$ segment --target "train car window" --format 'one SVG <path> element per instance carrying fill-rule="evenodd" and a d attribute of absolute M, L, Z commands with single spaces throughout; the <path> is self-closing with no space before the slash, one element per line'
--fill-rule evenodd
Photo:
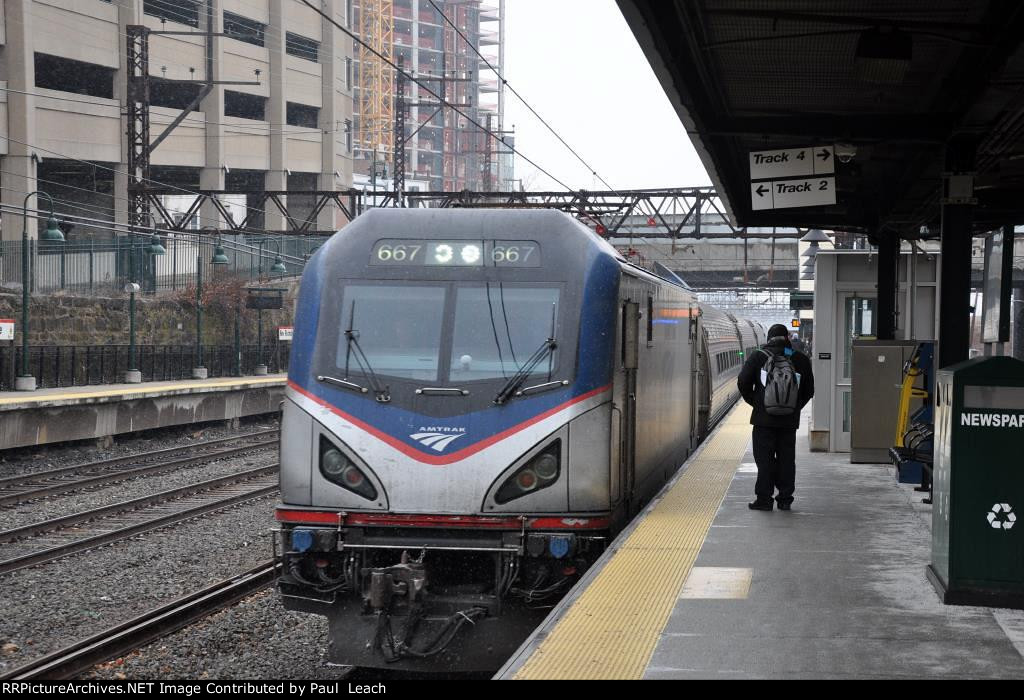
<path fill-rule="evenodd" d="M 342 371 L 347 362 L 350 376 L 360 376 L 359 365 L 352 360 L 346 331 L 350 328 L 358 332 L 358 342 L 372 369 L 378 375 L 438 382 L 442 330 L 447 289 L 443 286 L 397 285 L 347 285 L 344 289 L 335 363 Z"/>
<path fill-rule="evenodd" d="M 461 286 L 456 290 L 454 330 L 449 381 L 458 382 L 509 377 L 517 372 L 544 344 L 551 335 L 553 322 L 558 337 L 559 288 L 531 288 L 493 284 L 486 286 Z M 544 374 L 558 367 L 560 357 L 558 348 L 535 367 L 534 374 Z"/>
<path fill-rule="evenodd" d="M 646 321 L 647 333 L 647 346 L 652 347 L 654 343 L 653 329 L 654 327 L 654 305 L 653 296 L 648 295 L 647 300 L 647 317 Z"/>

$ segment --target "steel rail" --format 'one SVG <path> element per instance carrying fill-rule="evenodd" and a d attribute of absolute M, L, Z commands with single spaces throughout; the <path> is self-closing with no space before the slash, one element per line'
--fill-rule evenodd
<path fill-rule="evenodd" d="M 27 567 L 49 562 L 76 553 L 91 549 L 180 522 L 184 521 L 237 504 L 271 495 L 278 491 L 278 484 L 268 485 L 234 494 L 178 511 L 169 513 L 107 532 L 94 535 L 43 550 L 5 560 L 0 562 L 0 574 L 10 573 Z M 274 465 L 258 471 L 274 471 L 279 465 Z"/>
<path fill-rule="evenodd" d="M 165 471 L 177 468 L 191 466 L 214 460 L 269 448 L 276 444 L 273 440 L 204 453 L 185 458 L 148 465 L 75 480 L 62 481 L 37 488 L 0 495 L 0 505 L 25 502 L 48 496 L 66 493 L 84 488 L 92 487 Z M 34 481 L 29 474 L 21 484 L 30 484 Z"/>
<path fill-rule="evenodd" d="M 221 486 L 272 473 L 278 469 L 277 464 L 234 473 L 229 475 L 168 490 L 121 502 L 30 524 L 0 532 L 0 543 L 9 543 L 30 536 L 96 520 L 105 516 L 135 510 L 147 506 L 172 500 L 179 497 L 202 492 Z"/>
<path fill-rule="evenodd" d="M 136 454 L 91 462 L 49 470 L 16 475 L 0 479 L 0 489 L 34 480 L 52 478 L 73 473 L 105 468 L 131 462 L 137 460 L 141 461 L 191 450 L 195 450 L 210 446 L 214 446 L 255 437 L 261 437 L 280 432 L 275 428 L 233 437 L 222 438 L 189 445 L 168 448 Z"/>
<path fill-rule="evenodd" d="M 19 667 L 0 677 L 3 680 L 25 680 L 38 679 L 61 680 L 70 679 L 109 659 L 116 658 L 202 619 L 237 602 L 270 585 L 277 578 L 281 566 L 280 562 L 266 562 L 242 574 L 221 581 L 42 657 Z"/>

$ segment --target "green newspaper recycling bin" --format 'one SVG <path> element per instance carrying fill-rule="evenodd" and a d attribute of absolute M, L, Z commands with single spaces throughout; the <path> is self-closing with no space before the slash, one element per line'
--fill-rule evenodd
<path fill-rule="evenodd" d="M 1007 357 L 976 358 L 938 371 L 935 387 L 935 443 L 933 496 L 932 561 L 927 575 L 946 604 L 1024 608 L 1024 362 Z"/>

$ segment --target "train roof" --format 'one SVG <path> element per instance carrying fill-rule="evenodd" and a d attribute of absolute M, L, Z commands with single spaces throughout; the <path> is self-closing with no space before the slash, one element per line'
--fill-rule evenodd
<path fill-rule="evenodd" d="M 333 273 L 365 269 L 370 260 L 370 252 L 377 241 L 388 239 L 431 240 L 461 240 L 532 241 L 540 244 L 547 270 L 553 265 L 568 265 L 581 268 L 602 257 L 625 263 L 621 254 L 605 240 L 571 216 L 558 211 L 469 208 L 424 209 L 390 209 L 380 208 L 367 211 L 337 233 L 317 251 L 314 263 Z M 444 273 L 443 267 L 432 271 L 420 269 L 424 276 Z M 520 273 L 529 275 L 527 268 L 521 268 Z"/>
<path fill-rule="evenodd" d="M 605 240 L 568 214 L 554 210 L 537 210 L 482 208 L 409 208 L 405 209 L 380 208 L 367 211 L 339 232 L 340 235 L 392 235 L 399 232 L 403 235 L 438 235 L 459 238 L 493 238 L 500 230 L 500 237 L 510 239 L 534 239 L 540 235 L 547 237 L 557 235 L 578 237 L 604 249 L 607 253 L 621 259 L 621 254 Z"/>

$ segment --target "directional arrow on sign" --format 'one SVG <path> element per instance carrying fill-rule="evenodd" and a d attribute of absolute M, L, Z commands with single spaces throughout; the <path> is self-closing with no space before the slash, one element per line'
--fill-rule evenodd
<path fill-rule="evenodd" d="M 797 148 L 749 152 L 750 177 L 752 181 L 798 177 L 834 173 L 834 147 L 826 145 Z"/>
<path fill-rule="evenodd" d="M 799 179 L 774 180 L 769 182 L 751 182 L 751 210 L 779 209 L 796 207 L 836 205 L 835 176 Z"/>

